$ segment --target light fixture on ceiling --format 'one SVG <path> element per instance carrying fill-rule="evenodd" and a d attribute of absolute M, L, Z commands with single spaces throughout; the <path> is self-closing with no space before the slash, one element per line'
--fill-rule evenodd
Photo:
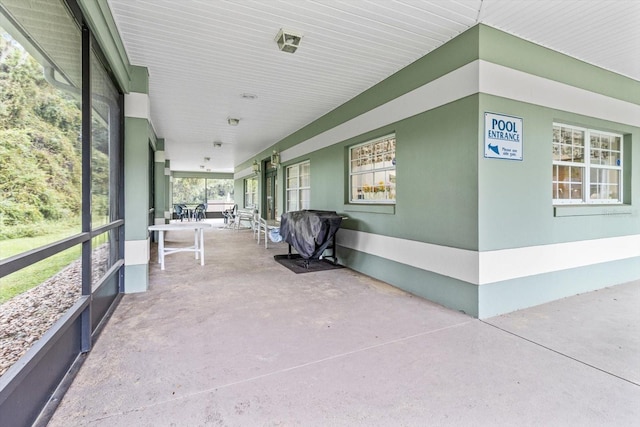
<path fill-rule="evenodd" d="M 241 96 L 244 99 L 253 100 L 257 98 L 257 95 L 250 93 L 242 93 Z"/>
<path fill-rule="evenodd" d="M 210 157 L 204 157 L 204 160 L 205 162 L 209 162 L 211 160 Z"/>
<path fill-rule="evenodd" d="M 200 169 L 204 169 L 205 168 L 204 165 L 200 165 Z"/>
<path fill-rule="evenodd" d="M 301 40 L 302 36 L 293 32 L 280 29 L 278 33 L 275 38 L 275 40 L 280 50 L 284 52 L 292 53 L 296 52 Z"/>
<path fill-rule="evenodd" d="M 213 143 L 213 147 L 216 148 L 221 148 L 222 146 L 222 142 L 214 141 Z"/>
<path fill-rule="evenodd" d="M 228 118 L 228 124 L 231 126 L 236 126 L 238 125 L 240 120 L 236 118 Z"/>
<path fill-rule="evenodd" d="M 260 172 L 260 166 L 257 160 L 254 160 L 253 165 L 252 163 L 252 167 L 253 173 L 255 173 L 256 174 Z"/>
<path fill-rule="evenodd" d="M 274 168 L 276 168 L 279 166 L 280 162 L 280 157 L 279 153 L 275 150 L 273 150 L 273 152 L 271 156 L 271 163 Z"/>

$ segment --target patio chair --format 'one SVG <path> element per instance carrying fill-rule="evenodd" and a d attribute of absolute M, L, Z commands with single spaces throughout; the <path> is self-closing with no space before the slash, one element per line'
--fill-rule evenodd
<path fill-rule="evenodd" d="M 194 210 L 193 216 L 196 222 L 197 221 L 204 220 L 206 216 L 205 211 L 206 213 L 206 205 L 204 204 L 199 204 Z"/>
<path fill-rule="evenodd" d="M 235 225 L 236 231 L 239 231 L 241 227 L 251 229 L 253 228 L 254 212 L 257 210 L 253 209 L 238 209 L 236 215 L 235 220 Z M 243 220 L 246 226 L 242 227 L 242 224 Z"/>
<path fill-rule="evenodd" d="M 259 246 L 261 237 L 261 233 L 264 233 L 264 237 L 265 249 L 269 248 L 268 247 L 268 228 L 266 220 L 262 218 L 258 212 L 256 211 L 254 215 L 253 226 L 254 238 L 257 238 L 257 243 Z"/>
<path fill-rule="evenodd" d="M 174 214 L 175 212 L 176 219 L 180 219 L 181 223 L 186 216 L 187 216 L 187 212 L 185 210 L 182 205 L 178 204 L 176 205 L 174 205 Z"/>
<path fill-rule="evenodd" d="M 224 218 L 225 228 L 231 228 L 235 222 L 237 215 L 238 206 L 236 203 L 233 207 L 233 208 L 222 211 L 222 214 Z"/>

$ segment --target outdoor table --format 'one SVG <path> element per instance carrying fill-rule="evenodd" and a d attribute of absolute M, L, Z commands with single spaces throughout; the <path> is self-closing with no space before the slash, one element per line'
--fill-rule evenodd
<path fill-rule="evenodd" d="M 190 222 L 186 223 L 162 224 L 148 226 L 149 231 L 158 231 L 158 261 L 161 265 L 161 270 L 164 270 L 164 262 L 165 256 L 173 253 L 189 251 L 195 252 L 195 260 L 200 259 L 200 264 L 204 266 L 204 237 L 203 239 L 204 228 L 211 227 L 211 223 L 199 222 Z M 165 247 L 164 242 L 164 232 L 172 230 L 194 230 L 194 246 L 171 248 Z"/>

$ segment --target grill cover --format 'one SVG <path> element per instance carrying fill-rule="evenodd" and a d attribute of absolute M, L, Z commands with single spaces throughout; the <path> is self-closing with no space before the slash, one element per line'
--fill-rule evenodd
<path fill-rule="evenodd" d="M 332 238 L 340 227 L 342 219 L 335 211 L 302 210 L 284 213 L 281 217 L 280 234 L 285 241 L 295 248 L 298 253 L 305 259 L 315 259 L 319 258 L 330 243 Z"/>

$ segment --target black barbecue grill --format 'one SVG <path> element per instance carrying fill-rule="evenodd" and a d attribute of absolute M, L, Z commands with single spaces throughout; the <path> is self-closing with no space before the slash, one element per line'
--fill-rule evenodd
<path fill-rule="evenodd" d="M 284 213 L 281 217 L 280 234 L 284 240 L 289 244 L 289 255 L 291 255 L 291 248 L 292 246 L 305 261 L 305 265 L 308 266 L 309 260 L 318 260 L 326 249 L 332 249 L 332 254 L 323 258 L 331 258 L 334 264 L 337 263 L 335 239 L 335 234 L 340 227 L 343 217 L 339 215 L 334 211 L 308 210 L 303 210 Z"/>

